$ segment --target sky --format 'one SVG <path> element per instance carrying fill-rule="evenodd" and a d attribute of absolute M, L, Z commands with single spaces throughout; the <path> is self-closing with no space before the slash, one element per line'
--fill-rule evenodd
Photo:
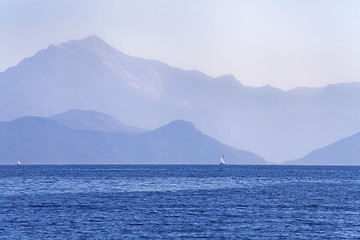
<path fill-rule="evenodd" d="M 19 63 L 24 58 L 29 57 L 49 45 L 86 37 L 90 35 L 96 35 L 119 50 L 129 55 L 150 59 L 155 59 L 183 69 L 196 69 L 215 78 L 226 74 L 232 74 L 245 85 L 255 86 L 271 85 L 285 90 L 300 86 L 317 87 L 335 83 L 360 81 L 360 1 L 356 0 L 170 0 L 17 0 L 0 0 L 0 72 Z"/>

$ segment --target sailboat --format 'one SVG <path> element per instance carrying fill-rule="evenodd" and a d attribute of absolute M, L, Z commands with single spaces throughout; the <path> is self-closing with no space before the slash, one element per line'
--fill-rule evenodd
<path fill-rule="evenodd" d="M 218 164 L 223 165 L 225 165 L 226 164 L 224 160 L 224 156 L 222 154 L 221 156 L 220 163 Z"/>
<path fill-rule="evenodd" d="M 17 162 L 17 165 L 21 165 L 21 163 L 19 159 Z"/>

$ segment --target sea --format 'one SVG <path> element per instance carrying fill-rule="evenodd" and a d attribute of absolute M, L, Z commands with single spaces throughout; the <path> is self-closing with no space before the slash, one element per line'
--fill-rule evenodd
<path fill-rule="evenodd" d="M 360 239 L 360 167 L 342 166 L 301 166 L 179 165 L 25 165 L 18 166 L 0 166 L 0 239 L 165 239 Z"/>

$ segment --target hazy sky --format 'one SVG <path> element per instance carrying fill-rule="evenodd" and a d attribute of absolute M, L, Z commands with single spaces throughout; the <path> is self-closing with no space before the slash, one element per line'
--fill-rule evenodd
<path fill-rule="evenodd" d="M 31 55 L 53 43 L 55 44 L 70 40 L 83 38 L 89 35 L 96 35 L 126 54 L 140 57 L 160 60 L 170 65 L 187 69 L 197 69 L 213 77 L 231 73 L 245 85 L 258 86 L 268 84 L 284 89 L 300 86 L 322 86 L 330 83 L 360 81 L 360 1 L 356 0 L 203 0 L 65 0 L 0 0 L 0 72 L 15 65 L 22 59 Z"/>

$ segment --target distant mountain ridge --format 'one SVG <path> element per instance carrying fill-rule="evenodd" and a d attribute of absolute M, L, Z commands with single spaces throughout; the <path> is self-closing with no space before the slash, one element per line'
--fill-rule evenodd
<path fill-rule="evenodd" d="M 284 164 L 295 165 L 356 165 L 360 165 L 360 132 L 356 134 L 338 141 L 323 148 L 315 150 L 308 154 L 302 158 L 294 160 L 284 162 Z"/>
<path fill-rule="evenodd" d="M 71 128 L 82 130 L 92 130 L 108 132 L 119 132 L 138 133 L 142 133 L 146 132 L 146 130 L 125 125 L 112 116 L 102 113 L 93 111 L 89 111 L 77 110 L 73 109 L 57 115 L 51 116 L 49 118 Z"/>
<path fill-rule="evenodd" d="M 0 164 L 14 164 L 19 160 L 24 164 L 218 164 L 221 154 L 227 156 L 229 164 L 267 164 L 262 158 L 252 153 L 227 146 L 203 134 L 195 128 L 194 124 L 184 121 L 175 121 L 153 131 L 143 133 L 109 132 L 73 129 L 48 118 L 34 117 L 23 117 L 9 122 L 0 122 Z"/>
<path fill-rule="evenodd" d="M 278 162 L 303 156 L 314 149 L 320 148 L 345 137 L 360 131 L 360 83 L 339 84 L 313 89 L 306 88 L 284 91 L 268 86 L 256 88 L 243 85 L 231 75 L 213 78 L 195 70 L 187 71 L 169 66 L 158 61 L 131 57 L 110 46 L 95 35 L 84 39 L 71 41 L 57 45 L 52 45 L 4 72 L 0 73 L 0 120 L 9 120 L 23 116 L 50 116 L 73 109 L 98 111 L 111 115 L 128 125 L 143 129 L 154 129 L 176 119 L 183 119 L 194 123 L 200 131 L 236 148 L 246 149 L 265 157 L 269 161 Z"/>

